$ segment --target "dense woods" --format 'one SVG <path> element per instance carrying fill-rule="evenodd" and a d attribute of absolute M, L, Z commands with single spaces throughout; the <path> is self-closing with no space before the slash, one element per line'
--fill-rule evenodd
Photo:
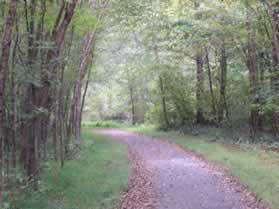
<path fill-rule="evenodd" d="M 84 105 L 88 83 L 90 78 L 90 68 L 93 62 L 94 43 L 109 1 L 81 1 L 75 0 L 69 1 L 27 0 L 23 1 L 11 0 L 1 2 L 1 16 L 0 23 L 1 27 L 0 78 L 0 128 L 1 190 L 6 192 L 1 195 L 1 205 L 3 205 L 3 196 L 8 195 L 7 190 L 11 185 L 17 185 L 21 180 L 38 190 L 38 180 L 44 164 L 51 158 L 63 165 L 65 160 L 80 149 L 81 113 Z"/>
<path fill-rule="evenodd" d="M 278 48 L 278 1 L 245 0 L 233 1 L 177 1 L 137 1 L 127 2 L 123 1 L 114 8 L 116 16 L 113 23 L 120 22 L 112 27 L 110 22 L 103 33 L 103 39 L 98 42 L 97 47 L 99 54 L 97 69 L 99 76 L 104 78 L 92 83 L 94 100 L 86 107 L 92 119 L 101 119 L 128 118 L 135 124 L 144 120 L 151 123 L 157 122 L 162 129 L 181 129 L 185 131 L 197 125 L 206 125 L 244 131 L 253 139 L 259 134 L 268 132 L 274 135 L 278 134 Z M 114 89 L 113 93 L 110 88 Z"/>
<path fill-rule="evenodd" d="M 184 132 L 192 131 L 194 127 L 203 126 L 217 127 L 247 134 L 251 142 L 261 141 L 278 142 L 279 126 L 279 2 L 275 0 L 105 0 L 8 0 L 0 2 L 0 36 L 1 40 L 0 57 L 0 187 L 0 207 L 4 204 L 13 185 L 26 184 L 37 190 L 39 186 L 40 175 L 49 160 L 53 160 L 63 167 L 65 160 L 70 159 L 80 151 L 82 142 L 81 135 L 82 121 L 112 120 L 129 121 L 133 124 L 146 123 L 157 124 L 163 130 L 175 129 Z M 272 138 L 265 139 L 265 133 Z"/>

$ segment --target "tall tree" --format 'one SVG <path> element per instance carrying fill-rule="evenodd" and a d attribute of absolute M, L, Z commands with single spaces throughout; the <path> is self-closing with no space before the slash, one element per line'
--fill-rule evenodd
<path fill-rule="evenodd" d="M 207 70 L 209 85 L 211 99 L 212 113 L 214 117 L 214 120 L 217 114 L 216 107 L 216 102 L 214 93 L 213 88 L 212 73 L 209 57 L 209 52 L 207 48 L 204 50 L 206 50 L 206 54 L 205 59 L 207 66 Z"/>
<path fill-rule="evenodd" d="M 3 149 L 4 151 L 5 135 L 5 130 L 7 123 L 6 124 L 5 101 L 5 89 L 9 68 L 9 59 L 11 48 L 12 35 L 13 27 L 15 23 L 16 19 L 17 1 L 15 0 L 10 0 L 9 3 L 9 8 L 7 16 L 6 15 L 4 30 L 1 47 L 0 68 L 0 158 L 1 162 L 0 169 L 1 174 L 0 187 L 0 207 L 2 207 L 3 199 L 2 201 L 3 181 L 3 177 L 2 177 L 4 166 L 4 154 Z"/>
<path fill-rule="evenodd" d="M 74 0 L 67 2 L 63 0 L 58 14 L 55 23 L 50 39 L 53 43 L 53 47 L 50 48 L 47 53 L 46 60 L 43 61 L 44 65 L 40 75 L 41 85 L 36 85 L 31 83 L 27 91 L 27 95 L 25 99 L 25 113 L 32 116 L 25 124 L 23 131 L 23 144 L 21 153 L 21 157 L 25 164 L 28 176 L 32 178 L 36 177 L 39 171 L 38 158 L 38 141 L 42 133 L 40 130 L 44 128 L 44 121 L 49 122 L 51 109 L 55 103 L 51 89 L 51 80 L 58 80 L 58 67 L 62 65 L 58 61 L 61 54 L 67 29 L 72 19 L 78 0 Z M 31 3 L 31 26 L 28 27 L 32 36 L 34 29 L 34 21 L 35 5 Z M 30 53 L 29 60 L 35 60 L 37 56 L 38 51 L 35 46 L 36 42 L 31 41 L 33 51 Z M 33 184 L 36 188 L 36 179 Z M 38 33 L 42 35 L 44 33 Z M 43 111 L 37 111 L 39 110 L 45 110 Z"/>
<path fill-rule="evenodd" d="M 4 135 L 5 123 L 6 125 L 5 118 L 5 86 L 9 68 L 9 57 L 11 49 L 12 32 L 14 24 L 15 24 L 16 16 L 16 5 L 17 1 L 15 0 L 10 0 L 9 5 L 9 9 L 8 13 L 6 17 L 4 30 L 1 47 L 0 68 L 0 132 L 1 142 L 3 139 Z"/>
<path fill-rule="evenodd" d="M 272 89 L 274 94 L 275 100 L 274 98 L 276 105 L 277 103 L 277 108 L 274 112 L 274 128 L 276 133 L 278 134 L 279 130 L 279 108 L 278 110 L 279 102 L 279 2 L 276 0 L 267 0 L 266 2 L 267 4 L 270 17 L 272 26 L 272 60 L 273 64 L 272 81 Z"/>
<path fill-rule="evenodd" d="M 205 121 L 203 109 L 203 102 L 204 84 L 203 65 L 203 54 L 202 50 L 198 50 L 196 54 L 196 97 L 197 105 L 196 120 L 197 124 L 203 124 Z"/>
<path fill-rule="evenodd" d="M 251 99 L 250 123 L 251 127 L 251 134 L 253 135 L 258 131 L 259 127 L 259 110 L 258 103 L 259 105 L 258 90 L 258 75 L 257 60 L 257 56 L 256 35 L 256 31 L 254 25 L 253 11 L 251 7 L 248 3 L 246 3 L 247 19 L 248 44 L 247 57 L 247 66 L 249 70 L 250 93 Z"/>
<path fill-rule="evenodd" d="M 218 112 L 218 121 L 219 123 L 223 121 L 224 115 L 225 112 L 227 116 L 228 114 L 226 98 L 226 92 L 227 74 L 227 55 L 226 51 L 225 40 L 223 40 L 223 41 L 221 45 L 220 68 L 220 94 Z"/>

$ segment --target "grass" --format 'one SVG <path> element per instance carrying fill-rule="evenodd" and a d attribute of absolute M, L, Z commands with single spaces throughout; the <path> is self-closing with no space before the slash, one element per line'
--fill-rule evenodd
<path fill-rule="evenodd" d="M 23 196 L 15 202 L 15 206 L 12 208 L 21 209 L 110 209 L 119 208 L 120 193 L 127 186 L 128 180 L 128 170 L 127 149 L 125 146 L 118 143 L 103 136 L 94 134 L 90 130 L 89 128 L 85 128 L 83 132 L 83 138 L 86 142 L 77 160 L 67 161 L 65 166 L 62 170 L 56 166 L 52 165 L 49 171 L 44 171 L 45 174 L 42 179 L 41 191 L 31 193 L 27 191 Z"/>
<path fill-rule="evenodd" d="M 205 135 L 196 136 L 190 135 L 182 135 L 177 132 L 164 132 L 156 130 L 156 126 L 143 126 L 129 127 L 124 129 L 160 138 L 166 138 L 180 145 L 201 155 L 205 158 L 218 164 L 225 168 L 233 175 L 237 177 L 241 183 L 249 187 L 249 189 L 257 194 L 259 198 L 269 205 L 273 209 L 279 209 L 279 153 L 258 149 L 255 147 L 243 145 L 236 145 L 213 142 Z"/>
<path fill-rule="evenodd" d="M 129 124 L 125 122 L 115 121 L 109 120 L 105 120 L 107 121 L 100 121 L 88 122 L 84 122 L 83 125 L 84 127 L 91 128 L 124 128 L 129 126 Z"/>

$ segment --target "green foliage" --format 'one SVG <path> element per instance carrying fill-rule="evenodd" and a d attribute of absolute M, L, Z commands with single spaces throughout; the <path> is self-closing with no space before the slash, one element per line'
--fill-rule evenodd
<path fill-rule="evenodd" d="M 54 2 L 48 1 L 47 5 L 47 9 L 45 10 L 46 12 L 44 19 L 44 26 L 45 26 L 47 31 L 51 31 L 53 29 L 57 16 L 59 7 L 56 5 L 52 3 Z M 36 18 L 39 20 L 41 17 L 41 13 L 37 13 Z"/>
<path fill-rule="evenodd" d="M 262 131 L 271 131 L 274 121 L 273 114 L 277 107 L 275 95 L 272 91 L 272 84 L 271 35 L 272 29 L 270 23 L 270 18 L 263 3 L 255 0 L 249 1 L 216 1 L 204 0 L 196 2 L 192 1 L 121 1 L 113 0 L 109 15 L 104 24 L 105 31 L 99 44 L 100 58 L 96 68 L 103 81 L 99 82 L 97 78 L 93 86 L 95 99 L 91 99 L 87 104 L 88 112 L 95 116 L 88 119 L 95 120 L 104 119 L 104 111 L 108 115 L 123 113 L 131 116 L 132 108 L 130 91 L 132 88 L 136 102 L 136 110 L 147 120 L 166 128 L 162 104 L 162 95 L 166 98 L 166 111 L 169 118 L 169 128 L 182 129 L 195 123 L 198 106 L 202 109 L 206 125 L 210 124 L 239 130 L 244 128 L 249 133 L 250 111 L 257 108 L 263 123 Z M 249 71 L 247 63 L 248 55 L 248 46 L 247 15 L 250 10 L 253 19 L 252 24 L 256 33 L 255 42 L 257 53 L 258 78 L 257 101 L 251 94 Z M 223 47 L 225 48 L 226 66 L 225 93 L 225 105 L 222 104 L 221 91 L 221 52 Z M 200 52 L 203 64 L 201 101 L 197 101 L 197 68 L 196 57 Z M 212 85 L 211 93 L 207 61 L 204 57 L 208 54 Z M 160 92 L 159 77 L 164 78 L 165 92 Z M 223 105 L 226 110 L 222 113 L 223 118 L 218 115 Z"/>
<path fill-rule="evenodd" d="M 145 118 L 148 122 L 153 123 L 159 124 L 164 126 L 163 121 L 162 111 L 161 108 L 160 104 L 155 104 L 157 105 L 152 105 L 146 113 L 145 116 Z"/>
<path fill-rule="evenodd" d="M 91 8 L 89 6 L 87 7 L 78 7 L 75 12 L 72 25 L 73 24 L 77 33 L 82 35 L 89 31 L 93 31 L 98 27 L 100 27 L 96 14 L 93 13 Z"/>
<path fill-rule="evenodd" d="M 166 87 L 167 92 L 169 95 L 169 97 L 173 104 L 173 114 L 174 118 L 172 120 L 174 124 L 175 125 L 179 127 L 180 126 L 190 125 L 192 123 L 194 116 L 194 111 L 191 88 L 189 80 L 185 75 L 184 77 L 182 70 L 178 69 L 169 69 L 169 71 L 164 75 L 167 88 Z"/>
<path fill-rule="evenodd" d="M 92 128 L 116 128 L 127 127 L 128 123 L 113 121 L 97 121 L 95 122 L 84 122 L 83 125 L 84 127 L 89 128 L 89 127 Z"/>

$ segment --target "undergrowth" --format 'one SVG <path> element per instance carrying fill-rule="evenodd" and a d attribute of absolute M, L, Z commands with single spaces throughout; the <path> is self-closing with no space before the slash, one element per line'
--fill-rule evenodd
<path fill-rule="evenodd" d="M 93 134 L 90 128 L 84 128 L 83 131 L 84 146 L 77 159 L 66 162 L 65 166 L 62 170 L 55 163 L 51 163 L 48 170 L 45 170 L 41 182 L 39 191 L 32 192 L 27 189 L 23 191 L 18 195 L 12 207 L 14 209 L 111 209 L 118 208 L 121 193 L 127 185 L 128 179 L 128 168 L 127 151 L 126 147 L 104 136 Z"/>

